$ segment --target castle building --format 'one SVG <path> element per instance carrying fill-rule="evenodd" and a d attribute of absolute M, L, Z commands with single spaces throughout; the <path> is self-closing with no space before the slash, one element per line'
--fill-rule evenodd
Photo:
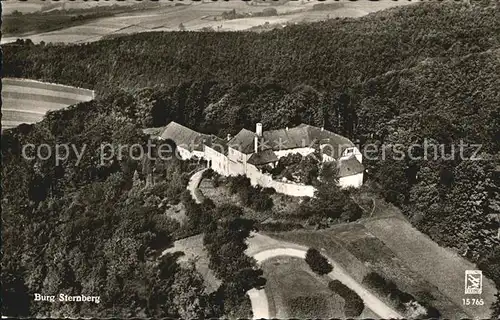
<path fill-rule="evenodd" d="M 364 167 L 362 163 L 362 155 L 358 148 L 347 138 L 324 129 L 305 124 L 290 128 L 264 131 L 261 123 L 256 124 L 255 132 L 245 129 L 240 130 L 233 138 L 229 136 L 225 139 L 210 135 L 200 133 L 174 122 L 170 122 L 159 136 L 163 141 L 169 139 L 175 142 L 179 154 L 182 159 L 201 158 L 206 160 L 208 166 L 220 174 L 225 176 L 244 175 L 250 178 L 251 184 L 266 187 L 274 187 L 276 191 L 295 196 L 312 196 L 315 189 L 311 186 L 273 180 L 271 175 L 262 171 L 264 166 L 275 167 L 281 157 L 296 153 L 306 156 L 316 152 L 321 155 L 321 162 L 337 162 L 339 185 L 343 187 L 360 187 L 363 182 Z"/>

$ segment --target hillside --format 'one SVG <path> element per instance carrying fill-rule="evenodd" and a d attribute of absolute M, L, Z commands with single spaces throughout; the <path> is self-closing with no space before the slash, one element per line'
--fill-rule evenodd
<path fill-rule="evenodd" d="M 236 83 L 263 82 L 273 80 L 289 87 L 306 84 L 319 89 L 342 89 L 388 71 L 408 68 L 429 57 L 454 57 L 498 47 L 500 43 L 499 10 L 492 8 L 469 8 L 459 4 L 424 4 L 393 9 L 357 19 L 339 19 L 308 25 L 300 25 L 260 34 L 239 32 L 199 33 L 184 32 L 176 33 L 151 32 L 88 44 L 65 46 L 5 46 L 4 64 L 7 75 L 41 79 L 90 88 L 105 92 L 114 87 L 136 88 L 162 84 L 170 85 L 185 81 L 200 80 L 222 81 Z M 75 72 L 79 72 L 79 77 L 74 77 Z"/>
<path fill-rule="evenodd" d="M 46 112 L 63 108 L 80 102 L 92 100 L 93 96 L 92 90 L 78 88 L 41 82 L 37 81 L 23 79 L 3 78 L 2 83 L 2 129 L 15 127 L 22 123 L 34 123 L 42 120 Z"/>
<path fill-rule="evenodd" d="M 20 12 L 24 14 L 28 13 L 45 12 L 62 9 L 71 10 L 92 9 L 96 7 L 102 7 L 111 6 L 115 4 L 118 6 L 127 6 L 131 4 L 125 1 L 121 2 L 110 2 L 104 1 L 96 2 L 98 1 L 91 2 L 83 0 L 79 0 L 77 1 L 64 1 L 48 3 L 38 2 L 33 2 L 23 1 L 21 2 L 5 1 L 2 6 L 2 10 L 5 15 L 9 15 L 16 11 Z"/>
<path fill-rule="evenodd" d="M 96 90 L 99 99 L 50 113 L 40 124 L 15 128 L 2 135 L 2 209 L 7 212 L 3 228 L 11 236 L 5 250 L 8 256 L 21 249 L 23 260 L 14 259 L 10 268 L 25 268 L 30 272 L 45 261 L 29 248 L 20 249 L 13 235 L 20 221 L 31 230 L 45 229 L 45 240 L 58 216 L 47 222 L 40 221 L 47 207 L 56 207 L 61 219 L 81 211 L 80 201 L 99 203 L 99 194 L 82 191 L 83 200 L 74 200 L 69 194 L 85 186 L 99 186 L 107 190 L 124 179 L 123 201 L 131 196 L 132 172 L 142 164 L 125 162 L 99 167 L 96 158 L 99 143 L 141 141 L 140 128 L 164 125 L 172 119 L 200 131 L 220 134 L 235 133 L 243 127 L 250 129 L 261 119 L 266 129 L 295 125 L 303 122 L 324 127 L 367 145 L 399 145 L 405 150 L 399 160 L 394 157 L 395 150 L 377 150 L 378 159 L 364 161 L 369 179 L 379 183 L 378 193 L 401 208 L 412 224 L 439 244 L 451 248 L 477 265 L 500 287 L 500 245 L 496 237 L 499 224 L 494 218 L 499 212 L 500 96 L 498 92 L 500 85 L 500 10 L 496 7 L 469 6 L 456 3 L 427 3 L 384 11 L 357 19 L 339 19 L 314 24 L 294 26 L 259 34 L 240 32 L 196 33 L 188 32 L 139 34 L 82 45 L 46 46 L 23 42 L 4 46 L 4 75 L 37 79 Z M 91 153 L 87 153 L 78 167 L 72 157 L 55 169 L 50 161 L 30 162 L 19 157 L 22 143 L 48 142 L 88 143 Z M 416 142 L 419 157 L 432 150 L 424 141 L 442 144 L 449 157 L 414 159 L 408 148 Z M 39 269 L 36 280 L 26 275 L 24 281 L 30 288 L 43 289 L 44 273 Z M 89 267 L 85 259 L 79 257 L 72 266 L 82 280 Z M 115 220 L 117 198 L 106 199 L 106 215 Z M 178 200 L 177 183 L 169 181 L 167 190 L 170 198 Z M 87 246 L 105 231 L 80 235 Z M 480 160 L 470 160 L 475 148 L 472 144 L 481 144 Z M 135 273 L 130 285 L 141 285 L 146 279 Z M 468 144 L 464 151 L 465 159 L 455 147 L 462 142 Z M 54 244 L 44 258 L 61 251 Z M 91 219 L 86 218 L 75 226 L 91 226 Z M 121 287 L 115 286 L 108 294 L 116 294 Z M 42 237 L 33 241 L 40 246 L 45 242 Z M 157 315 L 156 310 L 147 310 L 147 315 Z M 134 230 L 124 225 L 126 235 Z M 66 205 L 74 202 L 76 206 L 66 210 Z M 97 311 L 105 315 L 107 305 Z M 143 163 L 142 174 L 148 171 Z M 46 314 L 45 309 L 33 311 Z M 134 216 L 133 209 L 125 214 Z"/>
<path fill-rule="evenodd" d="M 2 28 L 3 33 L 2 44 L 16 41 L 17 38 L 25 39 L 29 38 L 35 43 L 77 43 L 97 41 L 106 38 L 141 32 L 164 31 L 231 31 L 246 30 L 265 31 L 291 24 L 306 23 L 341 17 L 357 17 L 388 8 L 413 4 L 409 2 L 385 1 L 358 2 L 344 1 L 342 3 L 318 3 L 307 1 L 246 1 L 236 0 L 214 1 L 189 1 L 183 2 L 166 0 L 142 2 L 97 2 L 65 0 L 55 3 L 47 4 L 23 3 L 18 5 L 16 13 L 12 5 L 6 7 Z M 37 6 L 41 10 L 36 12 Z M 28 13 L 31 9 L 36 11 Z"/>
<path fill-rule="evenodd" d="M 348 273 L 361 282 L 365 275 L 372 271 L 376 271 L 389 278 L 401 288 L 420 299 L 427 295 L 431 297 L 431 305 L 438 309 L 443 319 L 481 318 L 488 318 L 490 314 L 489 306 L 495 298 L 495 286 L 493 282 L 485 278 L 483 282 L 484 288 L 482 297 L 486 302 L 487 307 L 467 306 L 462 305 L 464 271 L 468 269 L 477 269 L 474 265 L 450 251 L 440 247 L 434 242 L 413 228 L 407 222 L 395 217 L 388 218 L 371 218 L 360 220 L 355 223 L 338 225 L 329 230 L 299 230 L 277 233 L 269 233 L 271 237 L 317 248 L 325 248 L 327 253 L 346 269 Z"/>

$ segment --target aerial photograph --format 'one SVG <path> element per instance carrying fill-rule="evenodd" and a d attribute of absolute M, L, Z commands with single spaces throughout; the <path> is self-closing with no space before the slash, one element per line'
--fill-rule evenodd
<path fill-rule="evenodd" d="M 464 319 L 477 320 L 500 319 L 500 0 L 2 0 L 1 45 L 1 314 L 3 319 L 230 319 Z"/>

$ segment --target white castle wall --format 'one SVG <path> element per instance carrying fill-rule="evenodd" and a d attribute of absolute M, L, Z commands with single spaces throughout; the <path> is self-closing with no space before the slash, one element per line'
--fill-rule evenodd
<path fill-rule="evenodd" d="M 305 196 L 314 197 L 314 193 L 316 189 L 312 186 L 274 180 L 270 174 L 262 173 L 256 166 L 246 163 L 247 155 L 234 150 L 230 153 L 233 159 L 237 159 L 239 161 L 234 161 L 222 154 L 209 147 L 205 146 L 204 158 L 209 161 L 212 169 L 222 175 L 227 176 L 246 175 L 250 180 L 252 185 L 258 185 L 265 188 L 274 188 L 276 192 L 292 196 L 301 197 Z M 355 175 L 339 178 L 339 186 L 343 188 L 350 187 L 359 188 L 363 183 L 363 172 Z"/>
<path fill-rule="evenodd" d="M 200 158 L 204 158 L 205 154 L 204 151 L 193 150 L 192 153 L 192 155 L 197 157 Z"/>
<path fill-rule="evenodd" d="M 193 157 L 193 154 L 187 149 L 181 146 L 177 146 L 176 151 L 179 155 L 182 160 L 187 160 Z"/>
<path fill-rule="evenodd" d="M 260 172 L 258 168 L 248 163 L 247 168 L 247 176 L 250 180 L 252 185 L 258 185 L 262 187 L 269 188 L 273 188 L 279 193 L 285 194 L 290 196 L 305 197 L 303 196 L 313 197 L 315 190 L 314 186 L 291 183 L 287 183 L 273 180 L 271 175 Z"/>
<path fill-rule="evenodd" d="M 213 149 L 205 145 L 204 152 L 195 151 L 197 157 L 202 157 L 210 163 L 210 167 L 216 172 L 224 176 L 229 176 L 244 175 L 248 177 L 252 185 L 258 185 L 265 188 L 274 188 L 277 192 L 291 196 L 300 197 L 308 196 L 309 197 L 314 197 L 315 188 L 313 186 L 274 180 L 271 175 L 260 171 L 256 166 L 246 163 L 248 155 L 242 153 L 236 150 L 230 148 L 228 153 L 232 156 L 229 158 Z M 352 187 L 359 188 L 363 183 L 363 173 L 339 178 L 339 184 L 341 188 Z M 178 147 L 178 151 L 183 159 L 188 159 L 195 155 L 195 152 L 192 153 L 182 147 Z"/>
<path fill-rule="evenodd" d="M 222 175 L 227 176 L 245 175 L 249 178 L 252 185 L 258 185 L 267 188 L 274 188 L 276 192 L 292 196 L 306 196 L 313 197 L 315 189 L 311 186 L 291 183 L 287 183 L 273 180 L 271 175 L 263 173 L 255 166 L 247 163 L 246 162 L 248 156 L 230 148 L 229 151 L 230 156 L 229 158 L 213 149 L 209 147 L 205 146 L 204 151 L 204 158 L 209 162 L 212 169 L 216 172 Z"/>
<path fill-rule="evenodd" d="M 211 168 L 218 173 L 225 176 L 229 175 L 229 160 L 224 154 L 220 153 L 213 149 L 207 146 L 204 146 L 204 158 L 208 161 L 209 161 Z"/>
<path fill-rule="evenodd" d="M 301 197 L 305 196 L 313 198 L 316 190 L 313 186 L 309 185 L 301 185 L 281 182 L 273 180 L 269 187 L 273 188 L 279 193 L 285 194 L 291 196 Z"/>
<path fill-rule="evenodd" d="M 274 188 L 277 192 L 291 196 L 302 197 L 306 196 L 313 197 L 316 189 L 313 186 L 274 180 L 271 175 L 260 171 L 256 166 L 247 163 L 248 158 L 251 156 L 240 152 L 234 149 L 229 148 L 227 156 L 207 146 L 204 146 L 204 151 L 197 151 L 191 152 L 179 145 L 177 149 L 182 159 L 188 159 L 194 156 L 200 157 L 208 161 L 211 168 L 218 173 L 224 176 L 229 176 L 244 175 L 248 177 L 252 185 L 258 185 L 265 188 Z M 349 187 L 360 187 L 363 182 L 363 173 L 340 178 L 338 183 L 342 188 Z M 291 153 L 298 153 L 306 155 L 315 151 L 311 148 L 300 148 L 291 150 L 284 150 L 289 153 L 283 152 L 277 156 L 281 157 Z M 361 156 L 358 149 L 354 147 L 350 152 L 346 152 L 341 156 L 346 157 L 353 154 Z"/>
<path fill-rule="evenodd" d="M 339 182 L 340 187 L 344 188 L 349 187 L 353 187 L 358 188 L 362 186 L 363 182 L 363 173 L 358 173 L 360 174 L 357 174 L 340 178 L 338 184 Z"/>

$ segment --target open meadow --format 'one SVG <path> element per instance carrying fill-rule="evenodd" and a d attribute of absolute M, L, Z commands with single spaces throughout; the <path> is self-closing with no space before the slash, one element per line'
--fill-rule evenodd
<path fill-rule="evenodd" d="M 267 297 L 270 316 L 280 318 L 312 318 L 316 317 L 327 318 L 344 318 L 344 299 L 329 289 L 328 285 L 331 280 L 328 276 L 320 276 L 314 273 L 303 259 L 289 256 L 279 256 L 263 261 L 260 265 L 263 271 L 266 282 L 264 289 Z M 175 241 L 173 246 L 164 250 L 163 254 L 181 252 L 184 253 L 176 260 L 182 264 L 194 262 L 196 269 L 203 277 L 208 292 L 213 292 L 221 285 L 221 281 L 216 277 L 214 272 L 209 267 L 209 260 L 207 252 L 203 245 L 203 235 L 196 235 Z M 249 240 L 249 248 L 246 254 L 253 255 L 266 249 L 284 245 L 281 241 L 254 234 Z M 365 306 L 359 318 L 375 318 L 376 314 Z M 245 304 L 242 308 L 249 308 Z"/>
<path fill-rule="evenodd" d="M 63 9 L 67 10 L 72 9 L 87 9 L 96 7 L 117 6 L 130 6 L 135 2 L 123 1 L 88 1 L 84 0 L 68 1 L 28 1 L 8 0 L 4 0 L 2 3 L 2 10 L 4 15 L 11 14 L 16 10 L 24 14 L 36 12 L 46 12 Z"/>
<path fill-rule="evenodd" d="M 342 298 L 328 289 L 328 280 L 317 275 L 312 272 L 307 264 L 303 259 L 292 257 L 276 257 L 263 262 L 261 266 L 264 272 L 264 276 L 267 280 L 265 288 L 268 299 L 270 314 L 271 317 L 282 318 L 339 318 L 343 317 L 343 306 L 344 302 Z"/>
<path fill-rule="evenodd" d="M 215 274 L 209 267 L 209 260 L 208 255 L 203 245 L 203 235 L 201 234 L 175 241 L 173 247 L 168 248 L 163 251 L 163 254 L 179 252 L 183 252 L 185 254 L 177 260 L 181 263 L 186 263 L 195 262 L 196 269 L 203 277 L 206 287 L 209 292 L 213 292 L 220 286 L 221 282 L 220 280 L 216 278 Z"/>
<path fill-rule="evenodd" d="M 398 219 L 370 220 L 364 223 L 366 230 L 375 237 L 387 248 L 393 252 L 395 256 L 393 260 L 400 259 L 405 262 L 409 269 L 423 278 L 425 282 L 418 283 L 423 289 L 426 282 L 435 287 L 455 304 L 461 306 L 464 295 L 464 275 L 466 270 L 477 270 L 477 266 L 448 249 L 441 247 L 427 236 L 421 233 L 408 223 Z M 494 301 L 494 295 L 497 291 L 493 282 L 483 276 L 483 286 L 481 298 L 483 298 L 486 306 L 490 306 Z M 462 306 L 465 312 L 476 317 L 486 318 L 490 317 L 490 311 L 487 307 L 475 306 Z"/>
<path fill-rule="evenodd" d="M 339 5 L 318 7 L 313 2 L 295 1 L 289 1 L 283 4 L 256 2 L 249 2 L 238 0 L 229 0 L 231 1 L 201 2 L 174 3 L 167 1 L 160 1 L 158 7 L 127 12 L 88 21 L 80 25 L 72 26 L 53 31 L 21 36 L 10 36 L 2 37 L 2 43 L 12 42 L 19 38 L 30 38 L 35 44 L 43 41 L 47 43 L 80 43 L 96 41 L 109 37 L 141 32 L 164 31 L 202 31 L 206 30 L 223 31 L 256 30 L 262 26 L 283 26 L 289 24 L 312 22 L 343 17 L 359 17 L 374 12 L 396 6 L 410 4 L 406 2 L 382 1 L 360 3 L 356 2 L 343 2 Z M 233 11 L 243 16 L 235 19 L 223 19 L 221 14 Z M 266 16 L 257 15 L 270 8 L 275 9 L 278 15 Z M 41 6 L 34 6 L 30 5 L 18 7 L 20 11 L 30 12 Z M 15 6 L 13 3 L 9 3 L 8 12 L 13 12 Z M 87 8 L 78 2 L 72 5 L 78 8 Z M 323 4 L 335 3 L 326 0 Z"/>
<path fill-rule="evenodd" d="M 22 123 L 32 123 L 40 121 L 47 112 L 53 110 L 57 110 L 80 102 L 92 100 L 94 95 L 92 90 L 84 89 L 61 85 L 41 82 L 32 80 L 24 79 L 4 78 L 2 81 L 2 129 L 14 127 Z"/>
<path fill-rule="evenodd" d="M 334 227 L 328 230 L 310 231 L 295 231 L 276 233 L 267 233 L 271 237 L 304 245 L 314 247 L 324 252 L 335 260 L 355 279 L 361 282 L 366 274 L 373 271 L 394 282 L 401 290 L 411 294 L 418 299 L 428 301 L 430 305 L 438 309 L 443 317 L 450 318 L 476 317 L 483 318 L 489 317 L 489 307 L 494 300 L 495 287 L 492 281 L 483 278 L 483 298 L 486 306 L 462 306 L 462 301 L 464 290 L 464 271 L 468 269 L 477 269 L 474 265 L 450 251 L 440 247 L 426 236 L 416 230 L 407 222 L 399 218 L 391 217 L 388 218 L 364 219 L 357 223 L 343 224 Z M 388 301 L 388 297 L 380 297 Z"/>

